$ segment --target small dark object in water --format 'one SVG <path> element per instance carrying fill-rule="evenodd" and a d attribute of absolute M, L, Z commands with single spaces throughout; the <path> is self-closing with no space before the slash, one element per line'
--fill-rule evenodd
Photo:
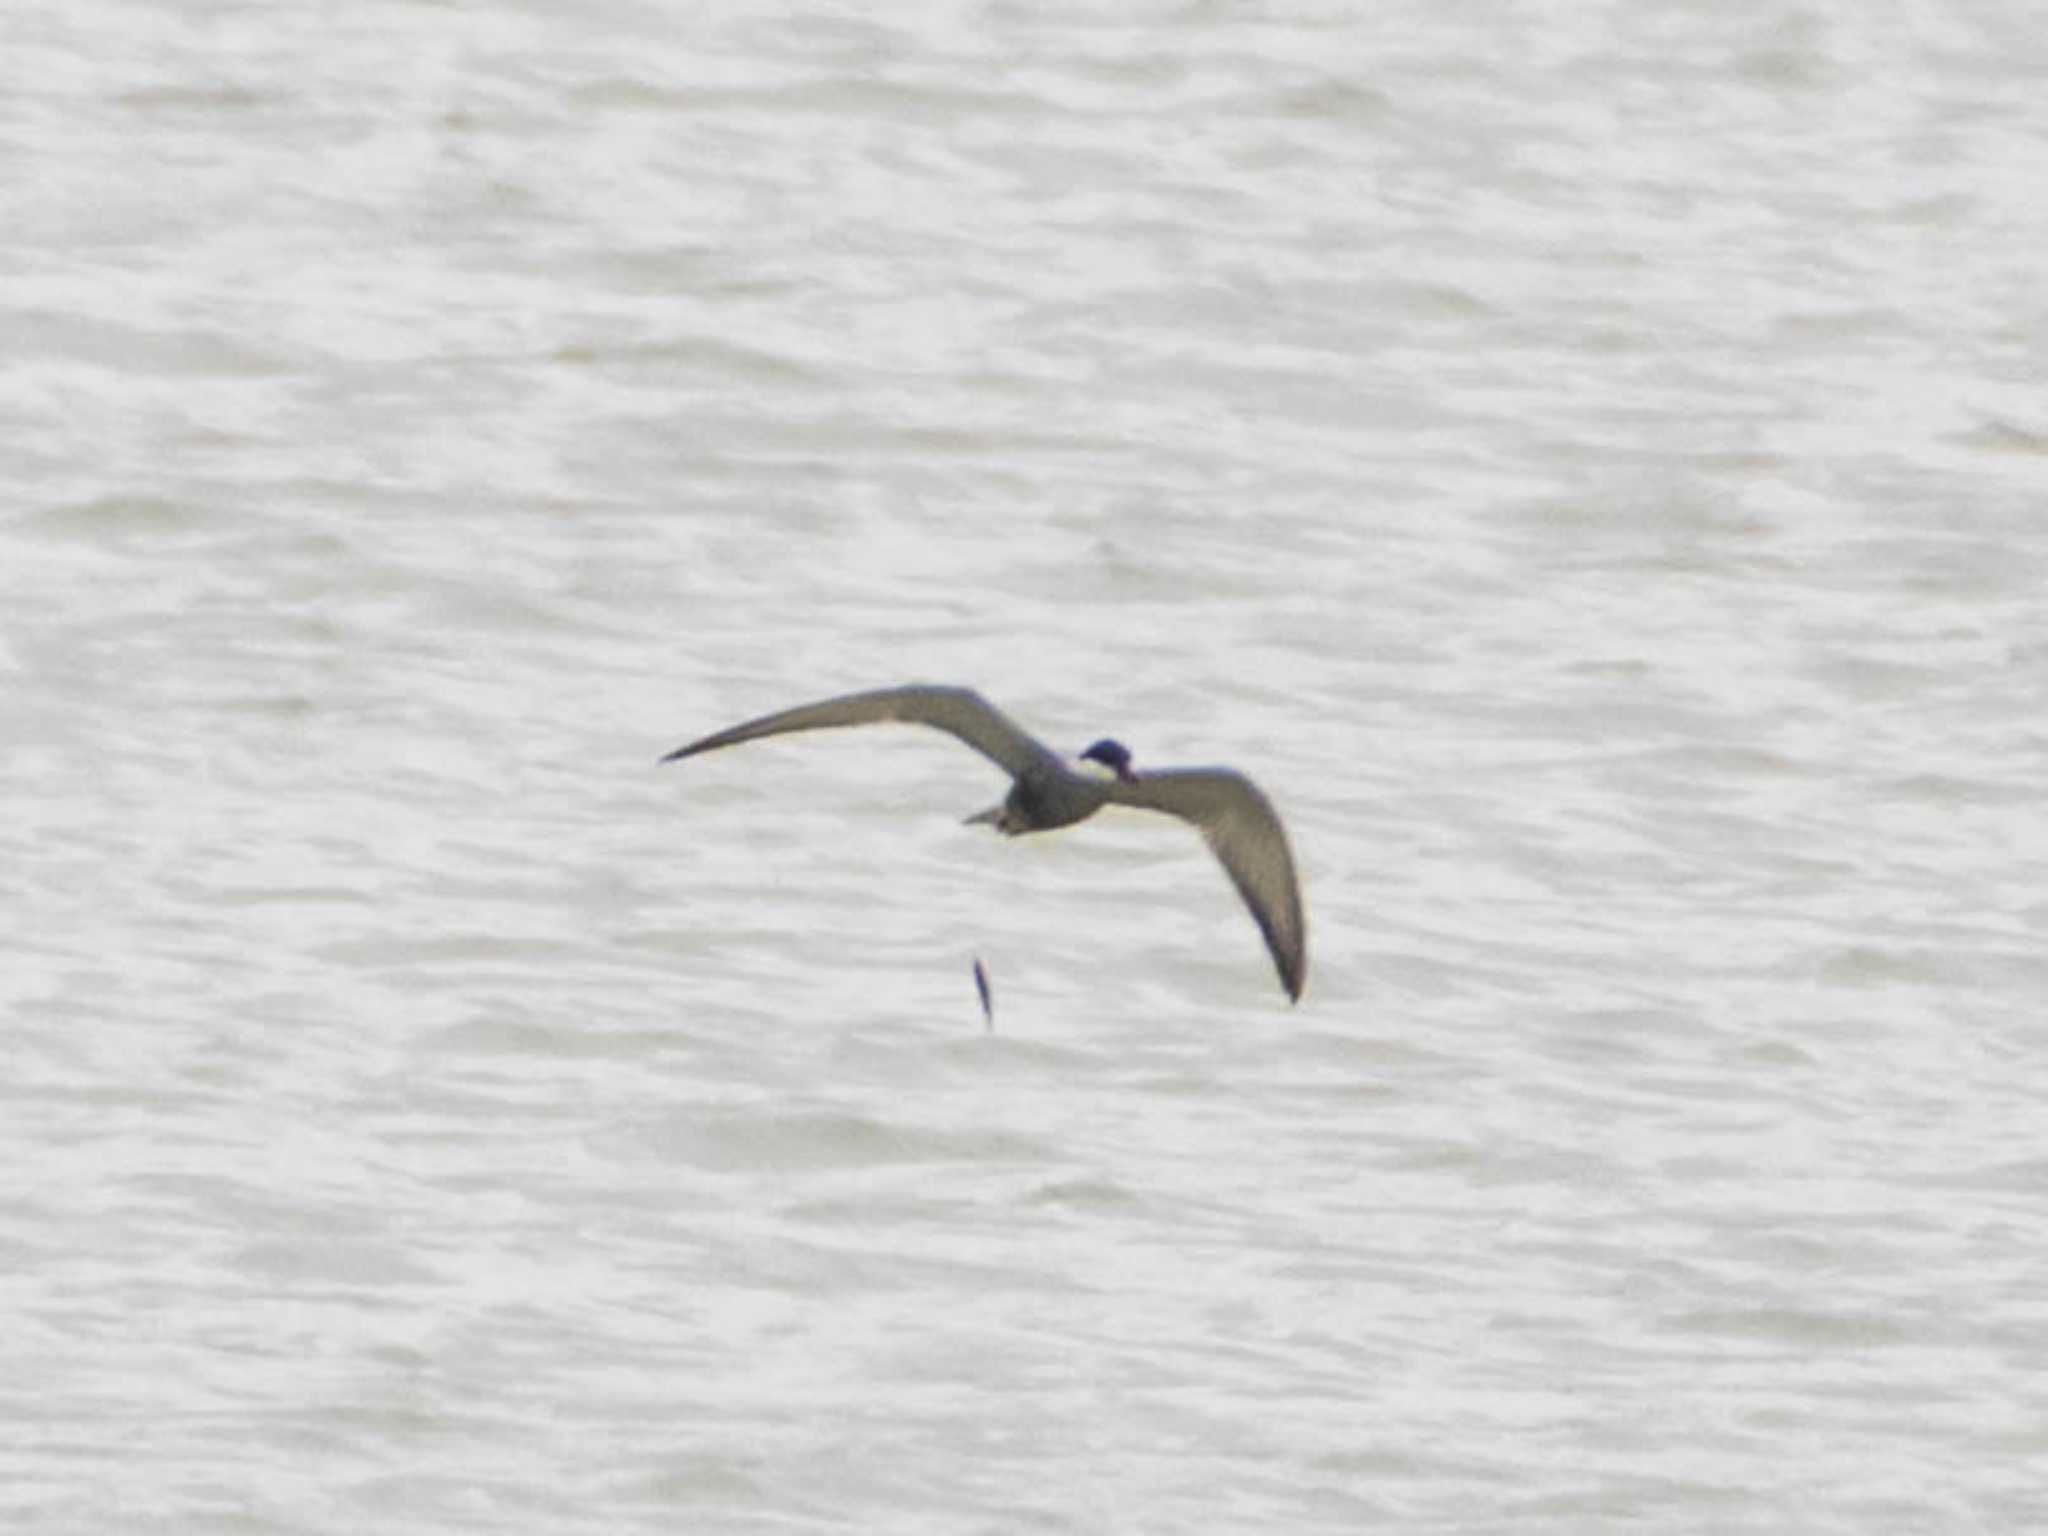
<path fill-rule="evenodd" d="M 980 958 L 976 957 L 973 968 L 974 977 L 985 1017 L 985 1032 L 993 1032 L 993 1020 L 992 992 L 985 968 Z"/>

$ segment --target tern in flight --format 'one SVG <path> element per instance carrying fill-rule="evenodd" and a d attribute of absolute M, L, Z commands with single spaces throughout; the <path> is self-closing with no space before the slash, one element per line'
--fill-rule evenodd
<path fill-rule="evenodd" d="M 665 763 L 735 744 L 786 733 L 887 721 L 931 726 L 953 735 L 999 765 L 1014 781 L 1002 804 L 966 819 L 968 824 L 989 824 L 1010 837 L 1070 826 L 1111 805 L 1165 812 L 1197 826 L 1256 920 L 1290 1000 L 1299 1000 L 1307 970 L 1305 924 L 1297 878 L 1285 831 L 1269 800 L 1249 779 L 1231 769 L 1212 767 L 1134 771 L 1130 752 L 1116 740 L 1097 740 L 1080 757 L 1110 771 L 1103 778 L 1075 770 L 969 687 L 915 685 L 860 692 L 786 710 L 740 724 L 682 746 L 660 760 Z"/>

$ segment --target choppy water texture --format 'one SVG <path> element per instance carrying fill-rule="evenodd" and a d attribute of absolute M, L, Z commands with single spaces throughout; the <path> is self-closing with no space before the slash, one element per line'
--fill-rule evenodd
<path fill-rule="evenodd" d="M 2048 689 L 2046 31 L 2019 5 L 893 7 L 23 3 L 0 19 L 0 766 L 6 1070 L 0 1074 L 0 1512 L 14 1531 L 2011 1531 L 2048 1526 L 2047 1055 Z M 1312 904 L 1308 997 L 1290 1010 L 1230 889 L 1185 830 L 1136 818 L 1015 845 L 957 823 L 1002 787 L 970 753 L 909 731 L 791 739 L 656 770 L 680 740 L 814 695 L 910 679 L 972 682 L 1067 749 L 1114 731 L 1147 762 L 1230 761 L 1256 774 L 1291 820 Z"/>

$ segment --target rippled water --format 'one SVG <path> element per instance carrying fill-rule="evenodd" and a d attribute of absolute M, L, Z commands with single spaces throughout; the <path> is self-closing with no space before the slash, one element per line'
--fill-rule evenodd
<path fill-rule="evenodd" d="M 0 25 L 0 733 L 7 1071 L 0 1075 L 0 1512 L 19 1530 L 2020 1530 L 2048 1522 L 2043 768 L 2048 768 L 2048 318 L 2039 281 L 2048 35 L 2018 6 L 1422 7 L 867 8 L 115 5 L 17 5 Z M 1003 787 L 971 753 L 912 731 L 795 738 L 656 769 L 678 741 L 816 695 L 915 678 L 974 683 L 1065 749 L 1114 731 L 1146 762 L 1229 761 L 1256 775 L 1289 817 L 1309 888 L 1309 992 L 1290 1010 L 1228 885 L 1186 831 L 1133 818 L 1012 845 L 958 824 Z M 992 975 L 997 1028 L 984 1032 L 970 969 Z"/>

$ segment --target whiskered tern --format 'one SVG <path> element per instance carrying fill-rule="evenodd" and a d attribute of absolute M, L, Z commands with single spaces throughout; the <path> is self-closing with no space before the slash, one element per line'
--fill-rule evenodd
<path fill-rule="evenodd" d="M 1104 778 L 1077 771 L 969 687 L 913 685 L 850 694 L 767 715 L 706 736 L 664 756 L 663 763 L 782 733 L 887 722 L 915 723 L 946 731 L 1010 773 L 1013 782 L 1004 802 L 966 820 L 1013 836 L 1070 826 L 1111 805 L 1163 812 L 1190 822 L 1199 829 L 1257 922 L 1289 998 L 1299 1000 L 1306 974 L 1305 923 L 1295 868 L 1284 829 L 1268 798 L 1249 779 L 1232 769 L 1213 767 L 1134 771 L 1130 751 L 1112 739 L 1098 740 L 1079 756 L 1110 771 Z"/>

